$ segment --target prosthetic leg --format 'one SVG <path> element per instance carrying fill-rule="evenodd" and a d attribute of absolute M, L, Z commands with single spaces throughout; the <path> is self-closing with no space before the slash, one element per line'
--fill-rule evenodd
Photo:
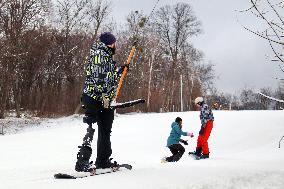
<path fill-rule="evenodd" d="M 77 154 L 77 161 L 75 166 L 75 170 L 79 172 L 91 172 L 92 170 L 92 163 L 89 162 L 90 158 L 92 154 L 92 150 L 91 145 L 93 138 L 95 130 L 95 129 L 92 128 L 92 124 L 97 122 L 94 116 L 86 116 L 83 118 L 83 122 L 88 124 L 87 132 L 83 139 L 83 143 L 82 146 L 78 146 L 80 149 L 78 153 Z"/>

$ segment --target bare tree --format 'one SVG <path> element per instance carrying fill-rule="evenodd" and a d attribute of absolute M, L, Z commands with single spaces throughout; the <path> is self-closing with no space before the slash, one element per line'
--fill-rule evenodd
<path fill-rule="evenodd" d="M 154 23 L 155 29 L 157 33 L 161 38 L 163 42 L 163 47 L 166 54 L 168 54 L 170 61 L 168 65 L 164 65 L 168 68 L 167 76 L 165 82 L 167 87 L 165 89 L 164 106 L 165 110 L 169 110 L 169 109 L 173 104 L 172 100 L 174 91 L 174 84 L 176 79 L 178 78 L 174 77 L 180 74 L 176 74 L 177 69 L 181 63 L 180 57 L 181 49 L 187 42 L 191 36 L 196 35 L 200 33 L 200 23 L 194 15 L 192 9 L 190 5 L 186 3 L 179 3 L 172 6 L 165 6 L 161 8 L 156 12 L 155 17 Z"/>
<path fill-rule="evenodd" d="M 12 94 L 18 118 L 20 116 L 20 112 L 21 96 L 20 97 L 22 87 L 24 82 L 23 79 L 23 70 L 21 67 L 26 61 L 26 57 L 29 52 L 24 48 L 23 36 L 27 33 L 26 32 L 34 30 L 40 27 L 44 22 L 43 18 L 47 12 L 45 8 L 49 5 L 49 0 L 2 0 L 0 3 L 0 35 L 2 39 L 5 46 L 1 53 L 1 63 L 4 69 L 9 75 L 4 74 L 3 79 L 6 82 L 1 82 L 1 90 L 3 87 L 3 93 L 0 99 L 4 109 L 0 110 L 0 117 L 2 117 L 5 109 L 8 97 L 7 95 L 12 91 Z"/>
<path fill-rule="evenodd" d="M 6 109 L 16 109 L 19 117 L 21 108 L 34 111 L 38 116 L 71 115 L 78 106 L 84 79 L 84 63 L 88 56 L 88 52 L 91 44 L 98 34 L 106 28 L 113 27 L 113 24 L 109 25 L 110 3 L 103 0 L 94 1 L 80 0 L 56 0 L 53 11 L 50 11 L 53 5 L 47 0 L 0 0 L 0 100 L 0 117 L 3 117 Z M 211 78 L 209 68 L 200 63 L 202 58 L 202 53 L 194 48 L 189 42 L 190 37 L 200 32 L 199 23 L 192 14 L 191 8 L 184 4 L 178 4 L 169 8 L 170 18 L 169 38 L 163 37 L 164 19 L 156 17 L 145 25 L 146 16 L 136 11 L 131 13 L 128 18 L 126 28 L 120 29 L 117 35 L 119 46 L 115 59 L 121 64 L 125 62 L 134 41 L 138 41 L 136 51 L 130 66 L 130 72 L 125 80 L 118 101 L 126 101 L 138 98 L 147 98 L 147 106 L 139 106 L 123 110 L 120 112 L 139 111 L 153 111 L 158 112 L 164 105 L 168 111 L 175 110 L 180 110 L 180 83 L 179 78 L 180 74 L 184 74 L 183 91 L 185 109 L 190 108 L 192 100 L 188 99 L 201 94 L 206 80 Z M 53 12 L 55 17 L 45 17 L 49 12 Z M 153 27 L 156 22 L 162 24 L 158 27 Z M 54 22 L 49 22 L 55 18 L 59 18 Z M 165 104 L 164 96 L 168 99 Z"/>
<path fill-rule="evenodd" d="M 175 72 L 178 76 L 173 77 L 173 83 L 172 88 L 169 89 L 169 74 L 173 72 L 168 71 L 173 60 L 166 49 L 165 39 L 162 39 L 160 34 L 156 32 L 158 28 L 152 27 L 158 22 L 155 17 L 150 23 L 143 27 L 143 23 L 146 18 L 145 16 L 137 11 L 130 14 L 127 18 L 127 27 L 125 31 L 120 34 L 119 43 L 120 48 L 118 50 L 116 57 L 119 62 L 124 62 L 127 56 L 127 53 L 132 45 L 132 41 L 138 41 L 136 54 L 130 66 L 131 70 L 128 75 L 123 86 L 123 91 L 128 91 L 120 94 L 120 100 L 128 100 L 132 98 L 139 98 L 142 96 L 147 99 L 147 105 L 145 111 L 160 111 L 163 106 L 164 100 L 166 96 L 165 92 L 169 92 L 171 106 L 167 107 L 170 109 L 163 109 L 166 111 L 181 110 L 180 93 L 180 74 L 184 75 L 184 80 L 182 84 L 185 89 L 182 94 L 184 97 L 184 109 L 190 109 L 193 105 L 189 97 L 193 98 L 202 94 L 201 89 L 204 85 L 200 82 L 212 78 L 207 75 L 212 73 L 206 69 L 206 65 L 199 64 L 202 58 L 202 53 L 186 42 L 178 48 L 178 52 L 179 52 L 175 69 Z M 203 77 L 199 75 L 203 73 Z"/>
<path fill-rule="evenodd" d="M 246 88 L 242 90 L 240 94 L 240 100 L 242 107 L 243 110 L 258 110 L 263 109 L 263 107 L 261 103 L 261 99 L 259 95 L 255 93 L 253 89 L 247 88 Z"/>
<path fill-rule="evenodd" d="M 68 112 L 74 112 L 79 101 L 79 97 L 80 93 L 79 87 L 81 86 L 79 81 L 83 82 L 82 81 L 79 76 L 81 76 L 83 71 L 85 58 L 87 55 L 86 49 L 90 46 L 86 47 L 82 46 L 87 38 L 87 31 L 89 31 L 90 17 L 91 13 L 89 10 L 90 2 L 86 0 L 57 0 L 57 8 L 56 8 L 59 18 L 56 23 L 60 29 L 60 35 L 56 36 L 57 40 L 57 44 L 59 47 L 59 63 L 56 69 L 58 79 L 60 79 L 61 87 L 59 85 L 59 88 L 64 90 L 64 87 L 66 87 L 66 94 L 73 96 L 72 101 L 68 100 L 69 105 Z M 63 105 L 67 103 L 65 98 L 62 99 L 58 98 L 58 101 L 66 101 Z"/>
<path fill-rule="evenodd" d="M 203 84 L 201 80 L 201 74 L 204 74 L 200 68 L 202 68 L 201 67 L 200 63 L 203 57 L 203 53 L 196 49 L 191 45 L 189 44 L 185 44 L 182 48 L 181 54 L 181 58 L 182 60 L 181 65 L 178 69 L 179 73 L 183 75 L 185 79 L 183 83 L 185 83 L 183 85 L 185 89 L 183 94 L 186 106 L 185 108 L 189 110 L 193 110 L 194 104 L 193 99 L 198 96 L 202 96 L 203 92 L 202 88 Z"/>
<path fill-rule="evenodd" d="M 279 66 L 283 73 L 284 71 L 282 67 L 284 62 L 284 19 L 283 15 L 284 11 L 284 4 L 283 0 L 250 0 L 251 7 L 248 9 L 240 12 L 253 14 L 258 20 L 259 25 L 260 23 L 260 29 L 251 29 L 245 26 L 243 27 L 250 32 L 262 38 L 267 40 L 274 54 L 274 56 L 272 59 L 273 62 L 280 62 Z"/>
<path fill-rule="evenodd" d="M 92 1 L 90 2 L 90 6 L 89 10 L 91 14 L 91 19 L 93 26 L 93 40 L 96 39 L 99 33 L 99 32 L 103 25 L 107 20 L 110 14 L 111 10 L 110 2 L 103 0 L 98 0 L 94 2 Z"/>
<path fill-rule="evenodd" d="M 240 11 L 242 12 L 251 13 L 259 19 L 260 23 L 262 23 L 261 28 L 258 30 L 254 30 L 247 27 L 243 27 L 247 30 L 262 38 L 267 40 L 268 41 L 273 52 L 274 52 L 275 58 L 273 58 L 273 61 L 279 61 L 283 63 L 284 63 L 284 56 L 283 52 L 284 48 L 284 19 L 283 15 L 284 9 L 284 2 L 281 0 L 250 0 L 251 7 L 244 11 Z"/>
<path fill-rule="evenodd" d="M 145 16 L 137 11 L 133 11 L 128 15 L 127 19 L 127 23 L 125 28 L 119 35 L 118 41 L 119 47 L 118 52 L 115 56 L 117 61 L 121 64 L 125 63 L 129 53 L 132 47 L 135 46 L 135 53 L 130 66 L 131 71 L 129 72 L 121 91 L 121 92 L 118 98 L 119 101 L 127 100 L 135 98 L 140 98 L 137 96 L 146 96 L 148 90 L 144 90 L 150 87 L 147 85 L 149 80 L 148 75 L 145 73 L 148 72 L 149 61 L 151 56 L 150 51 L 154 49 L 153 47 L 154 39 L 149 37 L 149 30 L 148 26 L 141 27 L 141 23 Z"/>
<path fill-rule="evenodd" d="M 260 98 L 261 102 L 262 107 L 260 108 L 266 110 L 270 109 L 274 109 L 273 106 L 275 106 L 275 103 L 272 101 L 266 98 L 262 98 L 261 99 Z M 269 96 L 273 96 L 274 95 L 272 89 L 270 88 L 262 88 L 261 90 L 260 88 L 260 93 L 261 93 L 265 94 Z"/>

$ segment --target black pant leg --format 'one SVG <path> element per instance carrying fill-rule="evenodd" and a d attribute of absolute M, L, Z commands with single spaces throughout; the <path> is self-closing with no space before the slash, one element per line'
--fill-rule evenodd
<path fill-rule="evenodd" d="M 185 151 L 184 147 L 180 144 L 174 144 L 169 147 L 173 155 L 165 159 L 168 161 L 171 162 L 175 162 L 179 160 L 181 158 Z"/>
<path fill-rule="evenodd" d="M 168 162 L 172 162 L 174 157 L 178 152 L 178 149 L 176 149 L 175 145 L 172 145 L 168 147 L 170 150 L 172 154 L 172 156 L 166 158 L 166 159 Z"/>
<path fill-rule="evenodd" d="M 173 161 L 177 161 L 181 158 L 185 151 L 185 148 L 180 144 L 175 144 L 176 146 L 177 151 L 178 149 L 178 153 L 174 155 L 173 160 Z"/>
<path fill-rule="evenodd" d="M 96 165 L 99 167 L 103 167 L 107 164 L 109 163 L 109 159 L 112 153 L 111 142 L 110 138 L 112 127 L 113 122 L 114 118 L 114 111 L 110 109 L 103 109 L 102 111 L 98 113 L 98 122 L 97 120 L 98 127 L 98 131 L 97 150 L 97 154 Z"/>

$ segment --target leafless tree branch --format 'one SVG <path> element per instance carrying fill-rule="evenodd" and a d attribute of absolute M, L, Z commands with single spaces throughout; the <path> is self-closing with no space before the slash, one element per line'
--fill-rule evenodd
<path fill-rule="evenodd" d="M 243 26 L 243 28 L 252 33 L 260 37 L 268 40 L 275 43 L 282 45 L 284 45 L 284 42 L 282 42 L 276 41 L 265 36 L 264 36 L 261 34 L 252 30 L 248 29 L 247 27 Z"/>
<path fill-rule="evenodd" d="M 284 61 L 279 55 L 274 48 L 272 44 L 271 40 L 268 40 L 271 48 L 273 51 L 275 55 L 280 61 L 284 63 Z M 267 29 L 266 32 L 266 38 L 269 39 L 267 32 Z"/>
<path fill-rule="evenodd" d="M 266 0 L 274 12 L 277 16 L 278 18 L 282 23 L 284 26 L 284 21 L 274 7 L 269 0 Z"/>
<path fill-rule="evenodd" d="M 260 11 L 257 6 L 255 2 L 252 0 L 251 1 L 251 2 L 254 8 L 262 19 L 265 20 L 265 21 L 270 27 L 278 38 L 280 41 L 280 37 L 279 37 L 277 32 L 276 32 L 274 28 L 271 24 L 269 20 L 268 22 L 268 20 L 264 15 L 264 13 L 260 12 Z"/>

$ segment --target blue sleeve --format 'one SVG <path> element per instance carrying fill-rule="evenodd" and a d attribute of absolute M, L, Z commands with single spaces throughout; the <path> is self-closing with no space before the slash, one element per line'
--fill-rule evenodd
<path fill-rule="evenodd" d="M 175 126 L 174 124 L 173 130 L 174 128 L 175 132 L 179 134 L 180 135 L 187 136 L 187 132 L 183 132 L 180 128 L 178 124 L 176 124 Z"/>

